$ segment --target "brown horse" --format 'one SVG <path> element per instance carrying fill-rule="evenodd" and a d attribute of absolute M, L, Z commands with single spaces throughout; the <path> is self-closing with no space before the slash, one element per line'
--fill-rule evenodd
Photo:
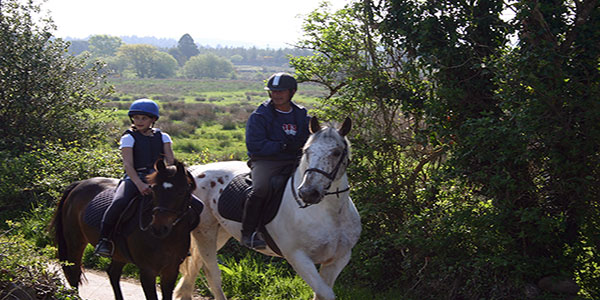
<path fill-rule="evenodd" d="M 155 277 L 160 275 L 163 299 L 171 299 L 180 264 L 188 254 L 190 242 L 190 232 L 199 221 L 199 211 L 193 209 L 191 192 L 196 188 L 195 182 L 182 163 L 176 161 L 174 166 L 167 167 L 161 159 L 156 164 L 156 172 L 146 177 L 152 188 L 151 210 L 146 210 L 146 216 L 140 212 L 134 213 L 132 217 L 124 220 L 117 230 L 123 234 L 114 236 L 115 249 L 112 261 L 107 270 L 116 300 L 123 299 L 119 284 L 122 269 L 126 263 L 133 263 L 140 269 L 140 280 L 147 299 L 157 299 Z M 59 260 L 67 263 L 62 266 L 66 278 L 72 287 L 78 287 L 82 274 L 81 259 L 87 243 L 97 244 L 99 236 L 99 226 L 89 226 L 90 203 L 97 195 L 109 189 L 115 189 L 119 181 L 115 179 L 97 177 L 72 183 L 64 193 L 57 207 L 51 226 L 55 232 Z M 138 199 L 135 203 L 142 201 Z"/>

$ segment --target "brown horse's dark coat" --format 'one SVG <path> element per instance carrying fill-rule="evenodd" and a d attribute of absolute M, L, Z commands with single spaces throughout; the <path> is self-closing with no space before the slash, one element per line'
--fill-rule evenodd
<path fill-rule="evenodd" d="M 160 159 L 155 166 L 158 171 L 148 177 L 148 181 L 153 187 L 153 205 L 161 208 L 154 210 L 153 218 L 148 231 L 142 231 L 137 224 L 137 217 L 132 220 L 135 224 L 135 230 L 125 239 L 126 247 L 116 247 L 108 272 L 116 299 L 122 299 L 119 280 L 123 266 L 127 263 L 135 263 L 140 270 L 140 279 L 147 299 L 156 299 L 155 277 L 160 275 L 163 299 L 171 299 L 180 264 L 188 254 L 190 241 L 190 233 L 198 217 L 197 213 L 178 214 L 189 208 L 190 193 L 195 189 L 195 181 L 180 162 L 176 162 L 176 166 L 166 167 Z M 82 273 L 81 259 L 85 248 L 88 243 L 95 245 L 99 237 L 99 228 L 92 228 L 83 221 L 86 207 L 95 196 L 104 190 L 117 187 L 118 179 L 97 177 L 72 183 L 65 191 L 60 200 L 50 227 L 54 231 L 55 239 L 58 249 L 58 257 L 61 262 L 69 262 L 62 267 L 70 286 L 78 287 Z M 183 219 L 173 227 L 173 222 L 181 215 Z M 133 261 L 128 259 L 129 255 L 120 249 L 128 249 Z"/>

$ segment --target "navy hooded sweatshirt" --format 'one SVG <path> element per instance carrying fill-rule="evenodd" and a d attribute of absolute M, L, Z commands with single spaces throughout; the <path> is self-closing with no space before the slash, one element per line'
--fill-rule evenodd
<path fill-rule="evenodd" d="M 307 140 L 310 134 L 308 129 L 309 117 L 306 109 L 291 102 L 292 108 L 292 112 L 287 116 L 275 110 L 274 106 L 269 99 L 261 104 L 250 116 L 246 125 L 246 143 L 248 156 L 253 160 L 259 160 L 263 159 L 274 160 L 294 160 L 298 158 L 298 153 L 289 149 L 284 149 L 285 145 L 292 148 L 301 148 Z M 296 135 L 286 134 L 284 122 L 284 118 L 293 118 L 297 126 Z"/>

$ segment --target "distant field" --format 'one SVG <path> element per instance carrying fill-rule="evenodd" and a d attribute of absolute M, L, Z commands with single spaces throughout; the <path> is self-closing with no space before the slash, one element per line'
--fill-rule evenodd
<path fill-rule="evenodd" d="M 267 92 L 263 89 L 265 83 L 261 80 L 236 79 L 220 80 L 154 79 L 109 79 L 116 90 L 105 106 L 116 108 L 114 114 L 119 123 L 117 127 L 124 129 L 130 125 L 126 112 L 133 99 L 149 98 L 158 102 L 161 108 L 161 116 L 156 126 L 171 135 L 174 141 L 174 149 L 176 157 L 189 163 L 194 163 L 233 159 L 246 160 L 245 137 L 245 124 L 249 115 L 257 106 L 268 98 Z M 295 102 L 310 109 L 318 102 L 318 98 L 325 95 L 324 90 L 314 85 L 300 84 L 298 93 L 294 98 Z"/>

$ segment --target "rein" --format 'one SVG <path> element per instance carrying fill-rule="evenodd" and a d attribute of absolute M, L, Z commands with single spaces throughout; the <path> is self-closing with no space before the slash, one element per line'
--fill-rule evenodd
<path fill-rule="evenodd" d="M 340 159 L 332 171 L 329 173 L 318 168 L 310 168 L 305 170 L 304 173 L 305 174 L 309 172 L 316 172 L 323 175 L 331 181 L 325 190 L 328 190 L 331 186 L 331 184 L 335 179 L 340 168 L 348 153 L 348 145 L 344 140 L 345 147 Z M 290 187 L 294 198 L 300 208 L 305 208 L 310 206 L 314 204 L 305 203 L 300 199 L 297 194 L 294 182 L 295 172 L 291 175 L 291 183 Z M 340 191 L 338 187 L 335 192 L 326 192 L 323 196 L 331 195 L 335 195 L 339 198 L 341 193 L 344 193 L 350 190 L 349 186 L 346 188 L 341 190 Z"/>

